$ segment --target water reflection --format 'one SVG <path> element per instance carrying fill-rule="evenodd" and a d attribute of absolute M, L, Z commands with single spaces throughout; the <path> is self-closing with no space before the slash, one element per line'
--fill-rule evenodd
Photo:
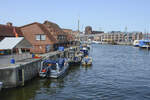
<path fill-rule="evenodd" d="M 86 71 L 91 70 L 92 69 L 92 65 L 90 66 L 81 66 L 83 70 L 84 69 Z"/>

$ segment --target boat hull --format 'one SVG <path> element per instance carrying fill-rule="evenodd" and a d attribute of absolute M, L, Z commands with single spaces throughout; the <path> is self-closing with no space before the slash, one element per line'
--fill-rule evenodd
<path fill-rule="evenodd" d="M 140 46 L 140 48 L 145 49 L 150 49 L 150 46 Z"/>
<path fill-rule="evenodd" d="M 91 66 L 92 65 L 92 61 L 87 62 L 87 63 L 83 61 L 82 62 L 82 66 Z"/>
<path fill-rule="evenodd" d="M 89 64 L 82 64 L 82 66 L 91 66 L 93 64 L 91 63 Z"/>
<path fill-rule="evenodd" d="M 45 78 L 46 77 L 46 73 L 40 72 L 39 75 L 41 78 Z"/>
<path fill-rule="evenodd" d="M 72 60 L 70 63 L 69 61 L 69 66 L 76 66 L 81 64 L 81 61 L 73 62 Z"/>
<path fill-rule="evenodd" d="M 91 66 L 92 64 L 92 58 L 90 57 L 87 57 L 83 58 L 82 62 L 82 66 Z"/>
<path fill-rule="evenodd" d="M 134 47 L 139 47 L 139 45 L 134 45 Z"/>

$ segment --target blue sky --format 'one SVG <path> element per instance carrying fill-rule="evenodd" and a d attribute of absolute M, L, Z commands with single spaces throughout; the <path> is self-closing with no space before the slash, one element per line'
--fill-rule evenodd
<path fill-rule="evenodd" d="M 128 31 L 144 31 L 145 27 L 149 32 L 150 17 L 150 12 L 149 14 L 150 8 L 150 0 L 1 0 L 0 3 L 0 13 L 1 11 L 0 20 L 0 24 L 4 24 L 8 22 L 12 22 L 15 26 L 20 26 L 34 22 L 38 22 L 42 23 L 44 20 L 48 20 L 56 23 L 61 26 L 60 27 L 64 28 L 68 28 L 76 30 L 77 28 L 77 23 L 78 17 L 80 20 L 80 30 L 82 30 L 83 31 L 85 26 L 89 25 L 93 27 L 93 30 L 100 30 L 109 31 L 113 30 L 120 31 L 124 31 L 126 26 L 128 27 Z"/>

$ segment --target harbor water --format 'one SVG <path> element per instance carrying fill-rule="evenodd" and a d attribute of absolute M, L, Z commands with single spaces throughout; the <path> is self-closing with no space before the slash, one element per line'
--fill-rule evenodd
<path fill-rule="evenodd" d="M 71 67 L 65 77 L 61 79 L 44 79 L 36 78 L 28 82 L 24 87 L 20 87 L 11 89 L 5 89 L 0 92 L 0 100 L 150 100 L 150 51 L 130 46 L 114 45 L 107 45 L 93 44 L 89 55 L 93 57 L 93 65 L 90 67 L 77 66 Z"/>

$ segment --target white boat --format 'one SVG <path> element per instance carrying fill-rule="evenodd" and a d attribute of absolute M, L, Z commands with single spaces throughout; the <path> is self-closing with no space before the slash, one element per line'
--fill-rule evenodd
<path fill-rule="evenodd" d="M 68 70 L 69 66 L 68 61 L 65 59 L 63 58 L 58 59 L 57 61 L 53 60 L 44 60 L 41 64 L 41 69 L 39 75 L 41 77 L 46 78 L 44 77 L 58 78 L 64 75 L 67 70 Z"/>
<path fill-rule="evenodd" d="M 98 41 L 92 41 L 92 44 L 100 44 L 100 42 Z"/>
<path fill-rule="evenodd" d="M 133 46 L 138 47 L 139 47 L 139 44 L 140 40 L 134 40 L 133 45 Z"/>
<path fill-rule="evenodd" d="M 3 82 L 0 82 L 0 91 L 1 91 L 3 84 Z"/>
<path fill-rule="evenodd" d="M 82 65 L 84 66 L 88 66 L 92 65 L 92 57 L 89 57 L 87 56 L 83 58 L 82 61 Z"/>

